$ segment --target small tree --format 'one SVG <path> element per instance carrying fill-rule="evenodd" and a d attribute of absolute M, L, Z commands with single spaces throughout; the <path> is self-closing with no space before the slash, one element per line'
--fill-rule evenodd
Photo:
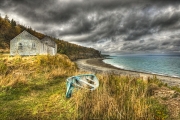
<path fill-rule="evenodd" d="M 14 27 L 16 26 L 16 20 L 15 22 L 12 18 L 11 22 L 11 26 Z"/>
<path fill-rule="evenodd" d="M 6 14 L 4 19 L 10 23 L 10 22 L 9 18 Z"/>

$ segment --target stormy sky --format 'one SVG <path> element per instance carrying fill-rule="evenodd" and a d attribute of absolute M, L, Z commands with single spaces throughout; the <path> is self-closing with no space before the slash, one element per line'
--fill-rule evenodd
<path fill-rule="evenodd" d="M 8 15 L 10 19 L 14 19 L 23 25 L 30 26 L 34 29 L 45 34 L 77 44 L 85 46 L 94 48 L 108 54 L 176 54 L 180 54 L 180 2 L 177 0 L 0 0 L 0 10 L 1 16 Z"/>

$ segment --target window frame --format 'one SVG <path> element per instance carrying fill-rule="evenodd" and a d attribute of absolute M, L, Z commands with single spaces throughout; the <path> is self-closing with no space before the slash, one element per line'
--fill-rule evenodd
<path fill-rule="evenodd" d="M 35 50 L 36 50 L 36 44 L 34 43 L 32 43 L 32 47 L 31 48 Z"/>
<path fill-rule="evenodd" d="M 22 43 L 18 43 L 18 50 L 23 50 L 23 44 Z"/>

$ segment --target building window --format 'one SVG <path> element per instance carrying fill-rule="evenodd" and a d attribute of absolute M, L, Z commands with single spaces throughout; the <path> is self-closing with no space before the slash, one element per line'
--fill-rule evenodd
<path fill-rule="evenodd" d="M 36 47 L 35 43 L 32 43 L 32 49 L 36 49 Z"/>
<path fill-rule="evenodd" d="M 22 43 L 18 43 L 18 50 L 22 50 L 23 48 L 23 47 Z"/>

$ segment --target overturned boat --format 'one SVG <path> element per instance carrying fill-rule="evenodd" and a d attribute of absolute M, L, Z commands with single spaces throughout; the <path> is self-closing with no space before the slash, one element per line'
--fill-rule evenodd
<path fill-rule="evenodd" d="M 82 74 L 84 75 L 73 76 L 68 78 L 66 82 L 67 89 L 66 93 L 66 97 L 69 98 L 71 97 L 72 91 L 74 88 L 74 87 L 81 88 L 85 89 L 94 90 L 97 88 L 98 88 L 99 84 L 99 81 L 95 75 L 91 74 Z"/>

